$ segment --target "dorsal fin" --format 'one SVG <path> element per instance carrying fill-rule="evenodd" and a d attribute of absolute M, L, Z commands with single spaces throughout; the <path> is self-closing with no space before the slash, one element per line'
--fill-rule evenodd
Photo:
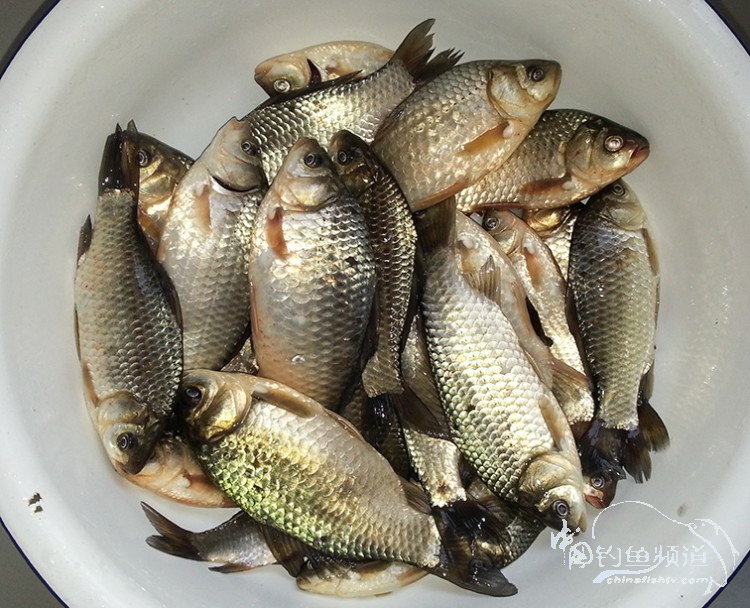
<path fill-rule="evenodd" d="M 455 197 L 449 197 L 441 202 L 414 214 L 414 218 L 418 236 L 418 241 L 422 251 L 426 253 L 438 248 L 450 245 L 456 241 L 456 204 Z"/>

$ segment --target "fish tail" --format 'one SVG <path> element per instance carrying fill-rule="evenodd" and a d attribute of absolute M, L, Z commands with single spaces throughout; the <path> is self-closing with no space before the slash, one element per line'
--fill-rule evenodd
<path fill-rule="evenodd" d="M 434 77 L 455 65 L 462 55 L 453 49 L 441 52 L 430 60 L 433 50 L 433 35 L 430 31 L 436 19 L 428 19 L 415 26 L 407 35 L 394 53 L 389 63 L 396 61 L 401 61 L 415 82 L 422 83 Z"/>
<path fill-rule="evenodd" d="M 669 446 L 670 441 L 668 432 L 664 423 L 658 414 L 643 394 L 641 393 L 638 408 L 639 426 L 645 442 L 649 450 L 654 451 L 661 451 Z"/>
<path fill-rule="evenodd" d="M 136 198 L 139 190 L 139 175 L 140 167 L 137 159 L 138 151 L 138 134 L 134 123 L 131 120 L 124 132 L 118 123 L 115 132 L 107 137 L 101 161 L 99 177 L 99 195 L 109 190 L 129 190 Z"/>
<path fill-rule="evenodd" d="M 640 392 L 637 411 L 639 423 L 636 429 L 627 433 L 622 441 L 622 464 L 626 471 L 631 474 L 637 483 L 641 483 L 650 479 L 652 467 L 650 452 L 665 449 L 669 444 L 669 436 L 665 425 L 644 394 Z"/>
<path fill-rule="evenodd" d="M 489 544 L 494 546 L 497 540 L 503 533 L 503 527 L 482 503 L 470 501 L 460 501 L 446 507 L 433 508 L 433 512 L 442 540 L 441 547 L 440 562 L 431 572 L 465 589 L 491 596 L 508 596 L 517 593 L 517 587 L 509 582 L 501 570 L 509 561 L 488 552 L 485 547 Z"/>
<path fill-rule="evenodd" d="M 401 393 L 403 389 L 399 363 L 385 353 L 377 350 L 367 363 L 362 373 L 362 382 L 368 396 L 373 397 L 388 393 Z"/>
<path fill-rule="evenodd" d="M 147 504 L 142 501 L 141 505 L 149 521 L 159 534 L 150 536 L 146 540 L 148 545 L 162 552 L 184 558 L 199 561 L 206 561 L 201 554 L 200 550 L 194 543 L 195 533 L 180 527 L 169 520 Z"/>
<path fill-rule="evenodd" d="M 418 236 L 418 242 L 422 252 L 426 253 L 455 242 L 456 236 L 456 198 L 452 196 L 443 201 L 414 214 L 415 223 Z"/>

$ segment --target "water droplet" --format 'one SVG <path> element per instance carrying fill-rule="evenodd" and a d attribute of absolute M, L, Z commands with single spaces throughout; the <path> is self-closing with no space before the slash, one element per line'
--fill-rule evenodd
<path fill-rule="evenodd" d="M 297 354 L 292 357 L 291 362 L 296 364 L 297 363 L 303 363 L 305 360 L 305 356 L 302 354 Z"/>

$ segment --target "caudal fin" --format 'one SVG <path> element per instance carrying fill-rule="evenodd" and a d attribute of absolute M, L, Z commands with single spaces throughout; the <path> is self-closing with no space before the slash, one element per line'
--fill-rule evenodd
<path fill-rule="evenodd" d="M 467 501 L 454 504 L 448 507 L 434 508 L 433 512 L 442 540 L 440 563 L 431 572 L 463 588 L 479 593 L 492 596 L 507 596 L 517 594 L 517 588 L 509 582 L 501 570 L 508 561 L 491 549 L 504 532 L 504 528 L 494 517 L 490 511 L 478 503 Z"/>
<path fill-rule="evenodd" d="M 179 526 L 169 520 L 147 504 L 140 503 L 149 521 L 160 535 L 149 536 L 146 540 L 148 545 L 162 552 L 184 558 L 199 561 L 205 561 L 199 549 L 194 543 L 194 533 Z"/>

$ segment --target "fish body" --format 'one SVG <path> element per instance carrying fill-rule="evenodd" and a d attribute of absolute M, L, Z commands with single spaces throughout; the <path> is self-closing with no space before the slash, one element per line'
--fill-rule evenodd
<path fill-rule="evenodd" d="M 324 150 L 314 140 L 302 139 L 291 150 L 261 204 L 252 234 L 249 267 L 252 290 L 252 331 L 254 348 L 261 374 L 301 391 L 330 408 L 337 409 L 356 372 L 375 291 L 375 263 L 365 221 L 355 198 L 346 190 Z"/>
<path fill-rule="evenodd" d="M 416 83 L 453 65 L 458 57 L 443 52 L 428 62 L 432 51 L 429 30 L 434 20 L 428 20 L 417 26 L 410 32 L 387 64 L 369 76 L 359 78 L 354 75 L 270 99 L 247 114 L 244 119 L 250 126 L 262 146 L 264 168 L 269 179 L 273 179 L 287 152 L 297 140 L 304 137 L 327 143 L 338 130 L 347 129 L 369 143 L 378 126 L 391 110 L 414 90 Z"/>
<path fill-rule="evenodd" d="M 459 251 L 456 242 L 455 201 L 450 199 L 440 205 L 427 210 L 417 218 L 417 229 L 424 253 L 421 306 L 430 359 L 452 436 L 465 458 L 491 490 L 499 496 L 535 508 L 539 518 L 556 528 L 564 518 L 573 529 L 586 527 L 580 464 L 570 430 L 553 394 L 541 380 L 519 342 L 514 329 L 496 302 L 468 283 L 462 271 Z"/>
<path fill-rule="evenodd" d="M 307 87 L 353 73 L 363 77 L 375 72 L 388 62 L 393 55 L 393 51 L 374 43 L 358 41 L 334 41 L 307 47 L 299 50 L 275 56 L 262 62 L 256 67 L 254 76 L 257 83 L 271 96 L 307 88 Z"/>
<path fill-rule="evenodd" d="M 150 243 L 152 250 L 156 253 L 172 198 L 172 194 L 177 184 L 193 164 L 193 159 L 178 150 L 147 134 L 139 133 L 138 163 L 140 168 L 139 175 L 139 203 L 138 218 L 140 227 Z"/>
<path fill-rule="evenodd" d="M 506 162 L 474 184 L 463 190 L 456 196 L 459 209 L 466 212 L 493 206 L 539 209 L 565 206 L 585 198 L 639 166 L 649 155 L 649 141 L 638 133 L 603 117 L 579 110 L 557 109 L 545 111 L 531 131 Z"/>
<path fill-rule="evenodd" d="M 159 534 L 148 537 L 147 542 L 150 546 L 165 553 L 188 559 L 219 564 L 211 570 L 225 573 L 245 571 L 276 563 L 276 558 L 269 548 L 259 525 L 243 511 L 238 512 L 228 520 L 213 528 L 200 532 L 193 532 L 182 528 L 145 503 L 140 503 L 150 522 Z"/>
<path fill-rule="evenodd" d="M 425 208 L 469 186 L 500 166 L 520 144 L 558 92 L 561 75 L 560 65 L 554 61 L 532 60 L 528 61 L 476 61 L 460 64 L 438 76 L 418 89 L 395 108 L 378 129 L 372 147 L 397 180 L 413 212 Z"/>
<path fill-rule="evenodd" d="M 527 301 L 532 298 L 522 277 L 522 272 L 517 272 L 515 264 L 493 237 L 476 222 L 459 212 L 456 217 L 457 238 L 461 255 L 461 264 L 464 274 L 473 281 L 493 280 L 493 275 L 499 276 L 499 284 L 485 287 L 485 294 L 494 299 L 513 328 L 519 343 L 542 381 L 553 393 L 566 418 L 571 424 L 583 421 L 590 421 L 593 414 L 594 405 L 588 379 L 583 372 L 569 365 L 554 355 L 549 347 L 539 336 L 528 311 Z"/>
<path fill-rule="evenodd" d="M 184 358 L 186 370 L 200 366 L 218 370 L 229 361 L 242 344 L 250 321 L 247 255 L 250 233 L 257 209 L 267 187 L 257 146 L 246 123 L 233 118 L 221 127 L 210 144 L 180 182 L 173 195 L 173 201 L 166 220 L 157 256 L 174 283 L 181 302 L 184 336 Z"/>
<path fill-rule="evenodd" d="M 665 448 L 668 443 L 668 434 L 662 421 L 647 401 L 649 395 L 643 390 L 654 361 L 656 322 L 659 298 L 659 276 L 653 244 L 648 232 L 645 213 L 634 191 L 620 179 L 591 198 L 578 217 L 572 236 L 569 269 L 569 284 L 586 360 L 594 384 L 597 407 L 596 417 L 581 446 L 584 467 L 609 471 L 628 471 L 638 482 L 649 478 L 651 470 L 649 451 Z"/>
<path fill-rule="evenodd" d="M 412 507 L 401 481 L 384 458 L 368 445 L 354 429 L 339 417 L 312 400 L 275 382 L 250 376 L 194 371 L 186 375 L 183 384 L 201 393 L 200 404 L 188 414 L 187 422 L 195 439 L 198 456 L 217 484 L 257 521 L 274 527 L 322 551 L 339 557 L 404 561 L 426 567 L 436 566 L 439 562 L 440 536 L 431 515 Z"/>
<path fill-rule="evenodd" d="M 517 592 L 494 564 L 485 562 L 477 537 L 482 538 L 483 530 L 462 531 L 452 519 L 433 517 L 422 491 L 394 473 L 388 462 L 357 433 L 345 420 L 313 400 L 279 383 L 247 375 L 195 370 L 184 375 L 182 393 L 185 420 L 196 451 L 208 474 L 253 518 L 324 553 L 341 559 L 397 561 L 407 563 L 441 576 L 461 586 L 492 595 L 507 595 Z"/>
<path fill-rule="evenodd" d="M 401 365 L 406 391 L 403 398 L 396 398 L 402 422 L 404 437 L 412 465 L 422 485 L 429 496 L 431 504 L 440 507 L 467 499 L 460 469 L 462 458 L 459 449 L 451 439 L 448 425 L 443 412 L 440 396 L 431 368 L 421 319 L 417 313 L 412 320 L 402 354 Z"/>
<path fill-rule="evenodd" d="M 119 127 L 107 140 L 102 161 L 99 196 L 93 230 L 89 219 L 83 226 L 74 288 L 78 352 L 83 374 L 84 390 L 89 413 L 99 434 L 106 452 L 116 470 L 123 475 L 138 473 L 149 458 L 171 414 L 182 368 L 182 345 L 179 313 L 171 286 L 160 270 L 137 223 L 138 187 L 137 134 L 133 125 L 123 132 Z"/>
<path fill-rule="evenodd" d="M 509 211 L 489 210 L 483 218 L 483 226 L 509 257 L 524 287 L 529 300 L 536 311 L 544 333 L 551 341 L 550 350 L 553 355 L 585 375 L 585 371 L 577 342 L 570 328 L 567 300 L 567 287 L 552 253 L 541 238 L 521 219 Z"/>
<path fill-rule="evenodd" d="M 217 572 L 228 573 L 242 572 L 277 563 L 276 553 L 270 548 L 265 528 L 256 522 L 244 511 L 240 511 L 218 526 L 201 532 L 193 532 L 180 527 L 143 502 L 142 508 L 158 533 L 147 538 L 147 543 L 152 547 L 165 553 L 188 559 L 217 564 L 209 569 Z M 298 587 L 305 591 L 321 595 L 341 597 L 365 597 L 392 592 L 425 576 L 426 572 L 409 564 L 377 561 L 359 562 L 345 561 L 316 554 L 309 555 L 296 576 Z"/>
<path fill-rule="evenodd" d="M 570 246 L 571 239 L 575 221 L 583 206 L 580 202 L 567 207 L 535 210 L 524 210 L 521 217 L 538 236 L 542 239 L 549 249 L 558 265 L 562 278 L 567 281 Z"/>
<path fill-rule="evenodd" d="M 408 204 L 394 178 L 362 139 L 347 131 L 341 131 L 332 138 L 329 149 L 342 181 L 356 197 L 366 223 L 374 255 L 376 276 L 377 343 L 375 352 L 367 362 L 362 374 L 362 380 L 367 394 L 371 397 L 386 393 L 399 393 L 403 390 L 400 372 L 400 354 L 404 338 L 407 314 L 412 296 L 416 245 L 416 233 Z"/>

